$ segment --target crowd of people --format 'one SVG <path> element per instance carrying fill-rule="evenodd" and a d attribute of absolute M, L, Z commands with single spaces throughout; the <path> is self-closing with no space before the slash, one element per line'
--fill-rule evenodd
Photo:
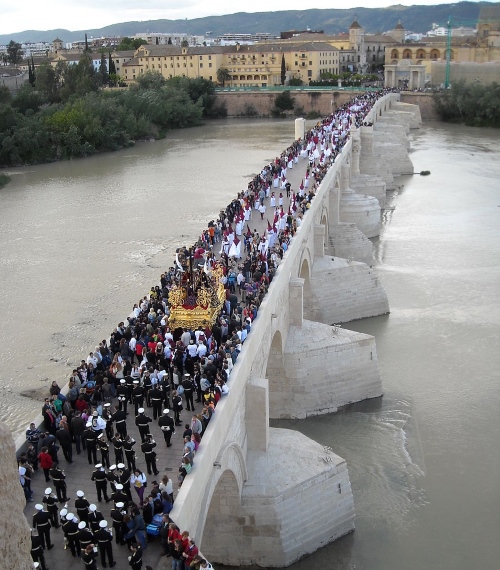
<path fill-rule="evenodd" d="M 103 567 L 115 565 L 112 546 L 126 545 L 130 551 L 129 563 L 133 570 L 140 570 L 149 535 L 159 535 L 163 555 L 172 557 L 172 570 L 186 570 L 212 567 L 201 556 L 195 543 L 187 531 L 182 532 L 169 517 L 174 501 L 174 486 L 180 487 L 193 468 L 195 457 L 219 401 L 228 394 L 230 375 L 277 269 L 314 198 L 321 181 L 349 138 L 350 128 L 361 126 L 374 102 L 387 91 L 360 95 L 324 119 L 264 168 L 208 226 L 194 245 L 177 251 L 175 264 L 161 275 L 159 283 L 134 305 L 131 315 L 113 330 L 108 341 L 104 340 L 71 372 L 65 394 L 54 380 L 42 407 L 43 424 L 39 427 L 32 423 L 26 432 L 27 448 L 18 458 L 20 481 L 28 503 L 34 500 L 30 481 L 41 471 L 47 484 L 44 497 L 34 507 L 31 556 L 42 570 L 46 570 L 44 551 L 52 549 L 51 528 L 62 528 L 65 542 L 73 557 L 81 557 L 87 570 L 95 570 L 98 553 Z M 184 281 L 193 268 L 208 275 L 217 263 L 222 269 L 222 282 L 226 295 L 222 310 L 212 325 L 170 328 L 169 291 Z M 82 453 L 91 467 L 89 478 L 95 485 L 99 502 L 113 503 L 107 518 L 78 490 L 72 507 L 64 471 L 60 467 L 60 451 L 68 465 Z M 183 446 L 175 482 L 165 474 L 148 484 L 148 476 L 160 476 L 156 460 L 159 447 L 151 432 L 153 422 L 157 425 L 167 448 L 172 447 L 172 435 L 182 431 Z M 307 161 L 305 175 L 295 192 L 286 176 L 300 161 Z M 250 229 L 253 210 L 268 224 L 264 230 Z M 147 474 L 137 467 L 137 453 L 143 452 Z M 130 431 L 131 418 L 140 436 L 136 442 Z M 180 421 L 182 411 L 189 411 L 192 417 L 186 422 Z"/>

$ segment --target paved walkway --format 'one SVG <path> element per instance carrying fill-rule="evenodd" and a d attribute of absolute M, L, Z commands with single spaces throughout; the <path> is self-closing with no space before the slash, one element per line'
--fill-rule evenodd
<path fill-rule="evenodd" d="M 98 503 L 95 485 L 90 479 L 94 466 L 88 464 L 86 450 L 79 455 L 74 451 L 72 464 L 68 464 L 60 449 L 59 454 L 60 465 L 66 475 L 68 497 L 70 497 L 69 511 L 76 513 L 74 505 L 77 490 L 83 490 L 90 503 L 95 503 L 111 527 L 110 511 L 113 503 Z M 146 492 L 151 489 L 151 480 L 159 481 L 165 472 L 174 482 L 174 497 L 177 493 L 177 475 L 183 450 L 182 439 L 183 428 L 179 427 L 172 439 L 172 447 L 167 449 L 161 431 L 155 421 L 151 425 L 151 431 L 157 444 L 157 467 L 160 472 L 158 476 L 148 476 L 148 485 Z M 83 564 L 78 560 L 73 558 L 69 549 L 63 550 L 64 541 L 62 529 L 51 529 L 51 536 L 55 548 L 45 552 L 45 559 L 49 570 L 68 570 L 74 564 L 83 569 Z M 55 491 L 52 483 L 46 483 L 41 468 L 33 477 L 32 487 L 34 494 L 34 501 L 27 504 L 24 512 L 30 526 L 35 512 L 34 505 L 42 501 L 45 488 L 50 485 Z M 170 568 L 170 558 L 160 558 L 159 538 L 154 538 L 148 545 L 143 558 L 143 569 L 147 565 L 160 569 Z M 272 223 L 274 212 L 269 206 L 269 199 L 265 199 L 267 210 L 262 221 L 258 211 L 253 208 L 251 219 L 248 223 L 252 231 L 256 229 L 262 237 L 267 227 L 267 218 Z M 146 466 L 143 454 L 140 450 L 140 437 L 134 422 L 134 407 L 129 405 L 128 431 L 136 441 L 137 456 L 136 465 L 146 474 Z M 297 192 L 308 165 L 308 160 L 299 156 L 299 161 L 287 174 L 287 178 L 291 185 L 292 192 Z M 113 555 L 117 563 L 117 570 L 129 568 L 128 559 L 129 553 L 126 546 L 119 546 L 113 543 Z M 185 423 L 189 423 L 192 414 L 184 410 L 180 418 Z M 284 197 L 284 211 L 288 211 L 289 201 L 286 197 L 286 192 L 282 190 Z M 114 463 L 114 451 L 110 444 L 110 462 Z M 276 203 L 281 190 L 272 188 L 276 196 Z M 146 414 L 152 417 L 152 408 L 146 408 Z M 214 247 L 218 254 L 220 243 Z M 98 567 L 102 568 L 99 556 Z M 196 411 L 201 411 L 201 403 Z M 244 232 L 248 231 L 245 222 Z M 111 405 L 117 404 L 116 399 Z M 196 458 L 193 466 L 196 468 Z"/>

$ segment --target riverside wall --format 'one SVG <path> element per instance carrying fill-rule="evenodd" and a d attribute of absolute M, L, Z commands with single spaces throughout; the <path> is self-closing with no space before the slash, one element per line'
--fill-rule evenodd
<path fill-rule="evenodd" d="M 257 91 L 253 92 L 245 92 L 231 91 L 223 92 L 219 91 L 217 94 L 217 102 L 224 103 L 227 109 L 229 117 L 249 116 L 253 115 L 258 116 L 270 116 L 274 103 L 277 92 L 261 92 Z M 333 111 L 354 97 L 358 93 L 351 91 L 341 91 L 329 90 L 327 91 L 292 91 L 291 93 L 294 100 L 296 108 L 302 108 L 304 113 L 314 112 L 321 116 L 329 115 Z"/>
<path fill-rule="evenodd" d="M 270 116 L 277 92 L 244 92 L 230 91 L 226 92 L 218 91 L 217 96 L 217 102 L 225 103 L 229 117 L 248 116 L 250 111 L 257 116 Z M 304 114 L 315 111 L 325 117 L 337 108 L 348 102 L 358 92 L 348 91 L 336 91 L 332 89 L 327 91 L 292 91 L 292 96 L 295 100 L 297 107 L 303 109 Z M 402 103 L 406 103 L 418 106 L 423 120 L 440 120 L 434 107 L 432 93 L 408 92 L 402 92 L 400 95 Z"/>
<path fill-rule="evenodd" d="M 434 106 L 433 97 L 432 93 L 427 92 L 423 93 L 419 92 L 401 92 L 401 102 L 417 106 L 420 108 L 421 117 L 423 121 L 436 120 L 441 120 Z"/>

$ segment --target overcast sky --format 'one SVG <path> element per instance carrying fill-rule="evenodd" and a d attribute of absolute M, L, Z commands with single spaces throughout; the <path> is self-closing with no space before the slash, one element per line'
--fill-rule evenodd
<path fill-rule="evenodd" d="M 28 30 L 47 30 L 61 28 L 73 31 L 100 28 L 111 24 L 129 21 L 143 21 L 155 19 L 191 19 L 205 16 L 231 14 L 239 11 L 258 12 L 297 9 L 322 8 L 383 7 L 398 4 L 410 5 L 450 3 L 437 0 L 390 1 L 380 0 L 346 0 L 337 4 L 329 0 L 314 0 L 310 2 L 296 2 L 292 3 L 288 0 L 254 0 L 240 7 L 238 2 L 222 0 L 104 0 L 26 0 L 22 1 L 0 0 L 0 34 L 6 34 Z"/>

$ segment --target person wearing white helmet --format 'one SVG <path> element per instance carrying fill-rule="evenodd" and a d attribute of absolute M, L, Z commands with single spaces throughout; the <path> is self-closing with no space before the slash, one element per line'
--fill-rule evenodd
<path fill-rule="evenodd" d="M 94 464 L 98 463 L 97 456 L 97 434 L 92 427 L 92 423 L 91 421 L 86 424 L 86 428 L 82 435 L 82 439 L 84 440 L 87 451 L 88 459 L 89 464 Z"/>
<path fill-rule="evenodd" d="M 108 482 L 105 470 L 102 464 L 99 463 L 95 465 L 95 469 L 92 474 L 91 480 L 95 482 L 98 500 L 100 503 L 104 495 L 105 502 L 109 502 L 110 500 L 108 496 L 107 487 Z"/>
<path fill-rule="evenodd" d="M 164 439 L 167 447 L 171 447 L 171 438 L 175 431 L 175 424 L 173 418 L 169 415 L 170 409 L 164 409 L 161 416 L 158 421 L 158 425 L 163 433 Z"/>
<path fill-rule="evenodd" d="M 75 506 L 77 513 L 77 515 L 81 521 L 87 522 L 88 520 L 89 507 L 90 505 L 89 501 L 85 498 L 85 494 L 82 490 L 78 490 L 76 494 L 77 494 L 77 498 L 75 501 Z"/>
<path fill-rule="evenodd" d="M 36 504 L 35 508 L 37 512 L 33 516 L 33 522 L 32 527 L 37 530 L 43 548 L 50 550 L 54 546 L 51 541 L 50 531 L 51 527 L 51 521 L 50 523 L 51 516 L 44 508 L 42 504 Z"/>
<path fill-rule="evenodd" d="M 114 567 L 116 563 L 113 558 L 112 543 L 112 531 L 107 529 L 108 524 L 106 520 L 101 520 L 99 524 L 99 529 L 94 534 L 95 541 L 96 541 L 100 551 L 102 566 L 105 567 L 107 566 L 106 561 L 106 557 L 109 563 L 109 567 Z"/>
<path fill-rule="evenodd" d="M 111 510 L 110 515 L 112 521 L 112 525 L 115 533 L 115 539 L 117 544 L 122 545 L 126 544 L 123 538 L 122 526 L 124 521 L 124 517 L 126 513 L 124 509 L 125 505 L 123 502 L 117 502 L 114 508 Z"/>
<path fill-rule="evenodd" d="M 73 557 L 77 557 L 79 553 L 78 540 L 78 534 L 79 532 L 77 519 L 73 513 L 69 512 L 66 516 L 66 521 L 63 525 L 63 530 L 67 539 L 69 548 L 70 548 Z"/>
<path fill-rule="evenodd" d="M 138 409 L 138 413 L 136 417 L 135 422 L 136 426 L 138 427 L 141 438 L 142 443 L 145 442 L 150 432 L 149 423 L 153 422 L 150 417 L 145 414 L 145 411 L 142 407 Z"/>
<path fill-rule="evenodd" d="M 78 538 L 80 549 L 83 550 L 90 544 L 92 544 L 94 539 L 92 531 L 87 527 L 87 522 L 81 521 L 78 525 L 79 532 L 78 533 Z"/>
<path fill-rule="evenodd" d="M 123 410 L 128 415 L 127 409 L 128 403 L 128 387 L 125 379 L 121 379 L 119 385 L 116 390 L 117 392 L 119 411 Z"/>
<path fill-rule="evenodd" d="M 52 493 L 52 489 L 50 487 L 46 487 L 42 503 L 46 505 L 47 511 L 49 512 L 50 516 L 51 525 L 55 528 L 59 528 L 58 512 L 57 497 Z"/>
<path fill-rule="evenodd" d="M 115 491 L 111 494 L 111 498 L 115 505 L 120 502 L 122 502 L 126 504 L 129 500 L 128 495 L 124 492 L 123 487 L 123 485 L 119 483 L 118 482 L 115 486 Z"/>
<path fill-rule="evenodd" d="M 139 412 L 138 410 L 143 407 L 144 401 L 144 396 L 145 392 L 143 387 L 140 384 L 138 380 L 134 380 L 133 383 L 134 386 L 132 392 L 132 397 L 135 407 L 135 415 L 137 416 Z"/>
<path fill-rule="evenodd" d="M 89 507 L 89 515 L 88 524 L 90 528 L 94 533 L 98 530 L 100 522 L 105 519 L 101 512 L 97 510 L 96 504 L 91 504 Z"/>

